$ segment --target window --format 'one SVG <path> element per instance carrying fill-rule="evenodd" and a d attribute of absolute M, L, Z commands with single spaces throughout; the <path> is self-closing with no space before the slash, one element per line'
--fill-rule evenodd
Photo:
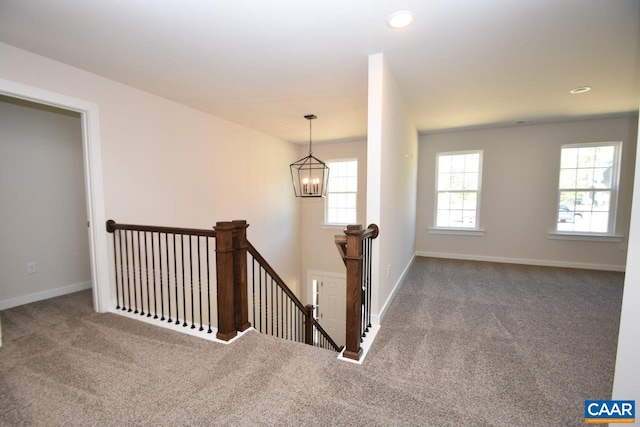
<path fill-rule="evenodd" d="M 436 228 L 463 228 L 478 229 L 478 210 L 480 198 L 482 150 L 451 153 L 437 153 L 436 180 Z"/>
<path fill-rule="evenodd" d="M 616 193 L 618 185 L 619 142 L 604 143 L 563 145 L 561 149 L 561 161 L 559 181 L 559 197 L 557 223 L 557 231 L 564 232 L 613 234 L 614 228 L 616 201 Z"/>
<path fill-rule="evenodd" d="M 357 159 L 344 159 L 340 160 L 328 161 L 329 173 L 327 196 L 325 204 L 325 223 L 330 224 L 356 224 L 357 202 Z"/>

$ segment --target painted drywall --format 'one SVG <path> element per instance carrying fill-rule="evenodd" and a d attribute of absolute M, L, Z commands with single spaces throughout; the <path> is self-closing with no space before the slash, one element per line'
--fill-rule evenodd
<path fill-rule="evenodd" d="M 640 226 L 640 174 L 636 173 L 634 179 L 633 204 L 631 214 L 628 251 L 620 324 L 617 355 L 613 387 L 613 399 L 636 401 L 636 412 L 640 401 L 640 366 L 638 362 L 640 355 Z M 640 170 L 640 152 L 636 156 L 636 170 Z M 640 134 L 637 141 L 640 145 Z"/>
<path fill-rule="evenodd" d="M 377 223 L 380 228 L 380 233 L 374 244 L 374 264 L 377 268 L 373 275 L 374 291 L 372 295 L 372 317 L 374 322 L 379 322 L 413 258 L 415 242 L 416 196 L 418 138 L 416 129 L 406 109 L 402 95 L 394 80 L 392 72 L 386 63 L 382 53 L 369 56 L 369 108 L 368 141 L 368 197 L 372 200 L 367 205 L 367 223 Z"/>
<path fill-rule="evenodd" d="M 309 270 L 333 273 L 346 274 L 345 266 L 334 243 L 336 234 L 343 234 L 344 227 L 324 226 L 325 198 L 314 198 L 312 199 L 300 199 L 301 252 L 302 272 L 301 282 L 306 284 L 303 297 L 306 303 L 311 303 L 311 291 L 306 279 Z M 350 158 L 358 160 L 357 223 L 366 227 L 367 165 L 366 151 L 367 153 L 366 140 L 330 142 L 313 145 L 313 155 L 326 162 L 334 160 Z M 300 147 L 298 155 L 301 159 L 308 154 L 308 147 Z"/>
<path fill-rule="evenodd" d="M 249 222 L 248 237 L 293 289 L 297 289 L 300 275 L 298 206 L 291 190 L 289 164 L 296 159 L 298 148 L 292 144 L 159 97 L 5 44 L 0 44 L 0 78 L 81 99 L 98 105 L 103 167 L 104 203 L 107 217 L 123 223 L 141 223 L 182 227 L 209 228 L 217 221 L 245 219 Z"/>
<path fill-rule="evenodd" d="M 623 250 L 628 234 L 632 194 L 637 134 L 637 115 L 617 118 L 521 126 L 420 136 L 416 253 L 424 255 L 560 266 L 623 270 L 627 253 Z M 557 191 L 561 144 L 599 142 L 623 141 L 618 201 L 616 234 L 623 236 L 623 242 L 608 242 L 549 240 L 548 233 L 554 231 L 557 212 Z M 428 233 L 428 228 L 434 227 L 435 154 L 440 152 L 483 149 L 483 169 L 480 211 L 480 227 L 485 229 L 485 236 L 437 235 Z"/>
<path fill-rule="evenodd" d="M 49 295 L 63 294 L 68 289 L 89 288 L 91 276 L 88 242 L 80 115 L 0 96 L 0 199 L 2 203 L 0 214 L 0 308 L 6 308 L 41 299 Z M 27 273 L 27 263 L 35 263 L 36 273 Z"/>

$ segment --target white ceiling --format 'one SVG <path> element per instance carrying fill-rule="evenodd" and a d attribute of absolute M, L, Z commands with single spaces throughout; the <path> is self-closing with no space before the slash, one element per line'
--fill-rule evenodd
<path fill-rule="evenodd" d="M 462 128 L 512 125 L 518 121 L 547 122 L 586 117 L 602 117 L 639 110 L 640 96 L 640 0 L 318 0 L 314 2 L 297 0 L 0 0 L 0 41 L 46 56 L 210 113 L 291 142 L 308 142 L 308 125 L 303 115 L 313 113 L 319 117 L 314 123 L 314 141 L 365 137 L 367 128 L 367 56 L 383 51 L 420 133 Z M 385 25 L 388 14 L 405 8 L 414 12 L 415 22 L 408 28 L 395 30 Z M 570 88 L 591 85 L 594 90 L 580 95 L 569 95 Z"/>

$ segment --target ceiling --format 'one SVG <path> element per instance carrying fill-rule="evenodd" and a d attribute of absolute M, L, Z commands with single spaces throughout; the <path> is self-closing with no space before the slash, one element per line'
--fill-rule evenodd
<path fill-rule="evenodd" d="M 64 0 L 0 0 L 0 41 L 10 44 L 161 96 L 291 142 L 308 143 L 308 127 L 304 114 L 316 114 L 314 141 L 352 139 L 367 135 L 367 55 L 383 52 L 420 134 L 447 130 L 512 125 L 520 121 L 538 123 L 637 112 L 640 101 L 640 0 L 324 0 L 313 2 L 294 0 Z M 412 10 L 416 20 L 405 29 L 391 29 L 385 22 L 390 13 L 405 9 Z M 572 96 L 568 90 L 587 84 L 592 91 Z"/>

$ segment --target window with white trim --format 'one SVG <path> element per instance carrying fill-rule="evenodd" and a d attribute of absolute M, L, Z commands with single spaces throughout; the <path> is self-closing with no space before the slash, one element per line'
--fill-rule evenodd
<path fill-rule="evenodd" d="M 573 144 L 561 146 L 561 160 L 559 180 L 559 198 L 556 231 L 583 234 L 614 234 L 617 193 L 619 177 L 619 162 L 620 142 L 607 142 L 605 143 Z"/>
<path fill-rule="evenodd" d="M 331 224 L 341 225 L 348 224 L 355 224 L 357 215 L 357 159 L 341 159 L 326 162 L 329 169 L 329 174 L 327 192 L 325 203 L 325 224 Z"/>
<path fill-rule="evenodd" d="M 482 150 L 442 153 L 438 153 L 436 157 L 436 217 L 435 224 L 436 228 L 473 229 L 478 229 L 480 195 L 482 167 Z"/>

